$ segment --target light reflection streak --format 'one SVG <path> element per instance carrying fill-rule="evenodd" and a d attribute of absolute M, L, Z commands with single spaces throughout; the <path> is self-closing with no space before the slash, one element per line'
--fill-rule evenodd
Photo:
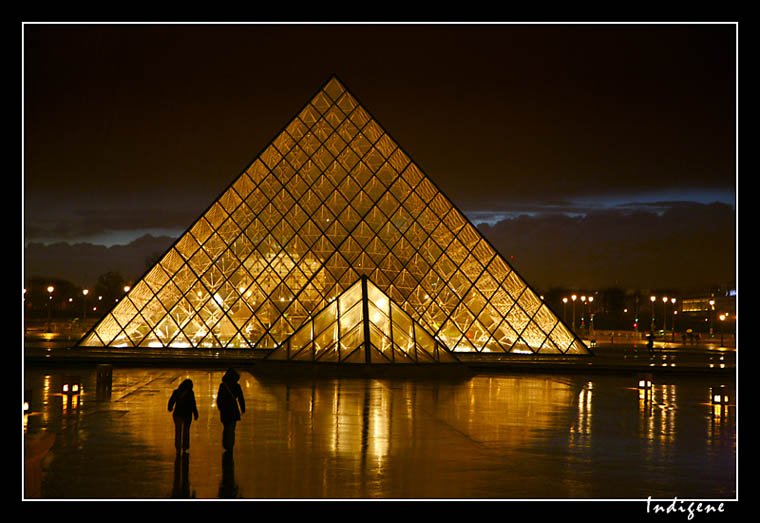
<path fill-rule="evenodd" d="M 581 390 L 578 395 L 577 417 L 575 422 L 570 428 L 570 433 L 569 444 L 572 449 L 581 448 L 590 446 L 590 440 L 592 425 L 592 409 L 593 387 L 593 382 L 589 381 Z"/>

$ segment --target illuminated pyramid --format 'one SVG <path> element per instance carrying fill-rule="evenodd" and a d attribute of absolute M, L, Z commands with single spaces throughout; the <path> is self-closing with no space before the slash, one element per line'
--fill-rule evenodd
<path fill-rule="evenodd" d="M 315 362 L 340 362 L 378 364 L 435 363 L 457 362 L 456 358 L 423 327 L 363 275 L 357 282 L 299 328 L 269 356 L 268 359 Z"/>
<path fill-rule="evenodd" d="M 451 351 L 559 354 L 589 354 L 588 349 L 533 291 L 479 232 L 403 151 L 336 77 L 331 78 L 263 151 L 120 301 L 80 340 L 80 346 L 235 348 L 276 348 L 363 276 L 367 276 L 389 299 Z"/>

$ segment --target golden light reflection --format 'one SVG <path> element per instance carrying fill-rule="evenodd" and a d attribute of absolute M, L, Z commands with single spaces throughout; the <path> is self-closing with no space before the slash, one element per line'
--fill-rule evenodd
<path fill-rule="evenodd" d="M 518 376 L 477 376 L 456 388 L 439 413 L 450 424 L 473 439 L 487 444 L 514 445 L 530 444 L 535 432 L 552 426 L 555 422 L 554 415 L 557 409 L 570 407 L 576 399 L 572 385 L 568 382 L 550 377 Z M 584 396 L 584 404 L 590 408 L 591 397 L 587 391 Z"/>
<path fill-rule="evenodd" d="M 341 378 L 290 378 L 258 376 L 242 371 L 241 378 L 247 409 L 238 425 L 234 457 L 234 477 L 244 496 L 287 496 L 296 491 L 310 497 L 374 497 L 402 493 L 397 480 L 411 478 L 421 485 L 429 482 L 433 490 L 408 484 L 409 492 L 453 497 L 505 492 L 495 485 L 484 489 L 478 472 L 514 462 L 516 457 L 542 456 L 557 472 L 558 492 L 591 495 L 584 467 L 609 450 L 610 438 L 621 438 L 640 449 L 635 458 L 656 467 L 676 456 L 684 441 L 708 445 L 709 452 L 735 443 L 731 406 L 713 412 L 710 387 L 682 389 L 683 384 L 656 383 L 637 412 L 638 382 L 626 377 L 624 382 L 600 378 L 589 381 L 559 376 L 515 375 L 481 375 L 456 382 Z M 170 466 L 174 462 L 173 425 L 165 406 L 173 389 L 185 378 L 193 379 L 200 417 L 191 427 L 191 457 L 187 476 L 198 497 L 217 497 L 222 476 L 221 426 L 214 400 L 224 371 L 152 369 L 148 370 L 116 370 L 113 375 L 113 395 L 107 402 L 61 393 L 62 376 L 41 376 L 36 382 L 47 388 L 51 400 L 46 408 L 76 441 L 87 441 L 88 429 L 107 427 Z M 451 467 L 462 467 L 464 481 L 476 480 L 469 486 L 452 481 Z M 94 376 L 82 375 L 82 388 L 94 387 Z M 703 416 L 692 416 L 695 396 Z M 35 409 L 41 396 L 35 389 L 32 405 Z M 167 486 L 171 488 L 171 472 L 168 468 Z M 733 391 L 727 385 L 727 395 L 732 399 Z M 519 471 L 531 470 L 528 463 Z"/>
<path fill-rule="evenodd" d="M 593 387 L 593 382 L 589 381 L 581 390 L 578 395 L 578 404 L 576 421 L 570 426 L 570 436 L 569 440 L 571 448 L 586 447 L 590 444 L 589 438 L 592 432 L 592 409 Z"/>

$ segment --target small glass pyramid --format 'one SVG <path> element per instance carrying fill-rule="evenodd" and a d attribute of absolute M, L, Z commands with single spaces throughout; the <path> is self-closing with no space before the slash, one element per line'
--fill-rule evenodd
<path fill-rule="evenodd" d="M 318 362 L 335 362 L 381 364 L 436 363 L 458 362 L 457 358 L 368 279 L 364 276 L 303 325 L 274 351 L 268 355 L 267 359 Z"/>
<path fill-rule="evenodd" d="M 276 348 L 364 275 L 402 311 L 452 351 L 558 354 L 590 354 L 589 350 L 535 293 L 469 221 L 432 182 L 334 75 L 310 100 L 243 173 L 239 175 L 114 308 L 105 315 L 79 342 L 80 346 L 115 347 Z"/>

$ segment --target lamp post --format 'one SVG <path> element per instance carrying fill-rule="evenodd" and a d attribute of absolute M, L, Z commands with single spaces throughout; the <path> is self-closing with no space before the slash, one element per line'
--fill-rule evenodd
<path fill-rule="evenodd" d="M 653 334 L 654 332 L 655 318 L 654 304 L 655 300 L 655 296 L 650 296 L 650 300 L 652 305 L 651 308 L 651 315 L 650 330 Z"/>
<path fill-rule="evenodd" d="M 723 323 L 726 317 L 726 315 L 722 313 L 719 317 L 720 323 L 719 322 L 720 328 L 721 343 L 721 347 L 722 347 L 724 343 L 723 332 Z"/>
<path fill-rule="evenodd" d="M 666 307 L 668 300 L 668 299 L 665 295 L 663 298 L 663 336 L 665 336 L 667 326 L 666 317 L 667 319 L 666 312 Z"/>
<path fill-rule="evenodd" d="M 589 336 L 593 338 L 593 319 L 594 315 L 593 314 L 591 305 L 594 301 L 594 297 L 589 295 L 588 299 L 589 305 L 589 311 L 588 309 L 589 317 L 589 323 L 588 321 L 589 329 Z"/>
<path fill-rule="evenodd" d="M 577 297 L 574 293 L 571 297 L 572 303 L 573 301 L 572 308 L 572 330 L 575 331 L 575 302 Z"/>
<path fill-rule="evenodd" d="M 47 330 L 47 332 L 51 332 L 51 312 L 52 294 L 55 288 L 51 285 L 46 289 L 49 294 L 48 307 Z"/>
<path fill-rule="evenodd" d="M 563 300 L 563 321 L 567 322 L 566 321 L 566 306 L 568 299 L 567 297 L 563 297 L 562 302 Z"/>
<path fill-rule="evenodd" d="M 86 323 L 86 309 L 87 311 L 86 303 L 86 299 L 89 292 L 89 290 L 84 288 L 82 292 L 83 296 L 83 325 L 85 321 Z"/>
<path fill-rule="evenodd" d="M 587 296 L 583 295 L 580 297 L 582 304 L 582 323 L 585 328 L 586 312 L 586 297 Z"/>
<path fill-rule="evenodd" d="M 675 329 L 675 321 L 677 313 L 677 312 L 675 308 L 676 298 L 671 298 L 672 310 L 672 333 L 671 340 L 674 341 Z"/>

